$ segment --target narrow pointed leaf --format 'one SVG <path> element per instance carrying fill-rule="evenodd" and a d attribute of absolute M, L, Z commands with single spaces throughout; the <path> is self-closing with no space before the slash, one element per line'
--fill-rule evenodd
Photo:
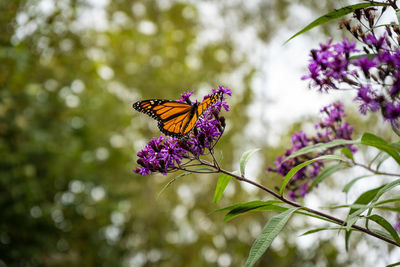
<path fill-rule="evenodd" d="M 344 16 L 355 11 L 355 10 L 365 8 L 371 6 L 385 6 L 388 4 L 380 3 L 359 3 L 361 4 L 357 4 L 348 6 L 335 10 L 324 15 L 320 17 L 315 20 L 298 32 L 288 39 L 285 43 L 285 44 L 290 41 L 290 40 L 303 33 L 306 32 L 315 27 L 326 23 L 332 20 L 343 17 Z"/>
<path fill-rule="evenodd" d="M 354 157 L 352 151 L 347 147 L 343 147 L 341 150 L 342 154 L 345 155 L 345 156 L 353 161 L 354 161 Z"/>
<path fill-rule="evenodd" d="M 348 193 L 352 186 L 358 181 L 365 178 L 375 176 L 374 174 L 370 175 L 364 175 L 357 177 L 353 179 L 345 185 L 342 191 L 343 192 Z"/>
<path fill-rule="evenodd" d="M 393 181 L 392 182 L 385 185 L 379 190 L 371 201 L 372 206 L 373 206 L 382 195 L 393 188 L 399 185 L 400 185 L 400 179 Z M 369 216 L 372 212 L 372 208 L 371 206 L 368 211 L 367 216 Z M 368 227 L 368 219 L 367 217 L 366 223 L 366 227 Z"/>
<path fill-rule="evenodd" d="M 180 178 L 184 176 L 192 174 L 191 172 L 187 172 L 187 171 L 177 176 L 172 179 L 165 185 L 164 186 L 158 194 L 157 197 L 157 200 L 165 190 L 174 182 Z"/>
<path fill-rule="evenodd" d="M 256 200 L 258 201 L 243 202 L 232 205 L 219 209 L 213 211 L 212 213 L 219 212 L 227 211 L 231 211 L 235 209 L 249 209 L 262 206 L 274 204 L 283 203 L 285 203 L 279 200 L 272 200 L 262 201 Z"/>
<path fill-rule="evenodd" d="M 347 252 L 349 249 L 349 242 L 352 230 L 347 230 L 345 233 L 345 248 Z"/>
<path fill-rule="evenodd" d="M 385 154 L 384 156 L 379 162 L 376 167 L 377 172 L 378 171 L 383 163 L 389 158 L 390 158 L 390 156 Z"/>
<path fill-rule="evenodd" d="M 380 201 L 374 204 L 377 206 L 389 203 L 396 202 L 400 202 L 400 198 L 389 198 L 391 199 L 386 199 L 382 201 Z"/>
<path fill-rule="evenodd" d="M 296 166 L 290 170 L 284 178 L 279 192 L 281 196 L 287 184 L 290 180 L 299 170 L 308 165 L 316 161 L 321 160 L 334 160 L 345 161 L 346 159 L 342 157 L 335 155 L 324 155 L 314 159 L 304 162 Z"/>
<path fill-rule="evenodd" d="M 219 201 L 223 194 L 228 184 L 232 177 L 229 175 L 222 173 L 218 178 L 218 180 L 217 185 L 215 190 L 213 202 L 216 203 Z"/>
<path fill-rule="evenodd" d="M 272 243 L 275 238 L 281 231 L 288 221 L 292 215 L 298 208 L 291 208 L 273 217 L 269 220 L 264 228 L 253 244 L 250 250 L 249 255 L 245 264 L 245 267 L 250 267 L 254 265 L 258 260 L 262 256 Z"/>
<path fill-rule="evenodd" d="M 228 221 L 231 220 L 236 217 L 242 215 L 247 212 L 252 211 L 274 211 L 283 212 L 287 210 L 287 208 L 272 204 L 265 205 L 261 205 L 261 206 L 244 209 L 236 209 L 232 210 L 225 215 L 224 220 L 224 221 Z"/>
<path fill-rule="evenodd" d="M 374 232 L 385 237 L 389 239 L 392 239 L 391 235 L 386 232 L 379 229 L 370 228 L 372 229 L 369 229 L 373 232 Z"/>
<path fill-rule="evenodd" d="M 365 204 L 365 205 L 369 203 L 374 199 L 377 194 L 384 186 L 381 186 L 367 191 L 360 195 L 353 204 Z M 368 206 L 361 208 L 351 208 L 346 219 L 347 226 L 346 224 L 346 226 L 348 231 L 349 231 L 351 227 L 357 220 L 359 215 L 369 208 L 366 207 Z"/>
<path fill-rule="evenodd" d="M 400 185 L 400 179 L 398 179 L 396 180 L 391 182 L 383 186 L 377 193 L 374 198 L 371 202 L 373 203 L 377 201 L 383 194 L 395 187 L 399 185 Z"/>
<path fill-rule="evenodd" d="M 400 165 L 400 156 L 399 154 L 400 148 L 387 142 L 383 139 L 373 134 L 369 133 L 364 133 L 361 139 L 361 143 L 368 146 L 372 146 L 388 154 L 389 155 Z"/>
<path fill-rule="evenodd" d="M 344 167 L 344 165 L 340 163 L 326 168 L 315 178 L 309 187 L 308 190 L 309 191 L 316 185 L 321 182 L 328 177 L 339 170 Z"/>
<path fill-rule="evenodd" d="M 387 267 L 391 267 L 400 266 L 400 262 L 398 262 L 385 266 Z M 399 21 L 399 18 L 398 19 Z"/>
<path fill-rule="evenodd" d="M 336 227 L 330 227 L 318 228 L 310 230 L 300 235 L 301 236 L 303 236 L 315 233 L 322 231 L 331 230 L 342 230 L 346 228 L 342 226 L 338 226 Z"/>
<path fill-rule="evenodd" d="M 333 147 L 354 144 L 360 144 L 361 140 L 360 139 L 356 140 L 351 140 L 337 139 L 327 143 L 319 143 L 317 144 L 304 147 L 287 157 L 284 161 L 296 157 L 309 153 L 319 151 Z"/>
<path fill-rule="evenodd" d="M 260 150 L 259 148 L 255 149 L 254 149 L 244 152 L 240 160 L 240 173 L 243 177 L 245 174 L 245 167 L 248 161 L 252 155 L 256 152 Z"/>
<path fill-rule="evenodd" d="M 384 228 L 391 236 L 396 243 L 400 244 L 400 238 L 396 231 L 390 223 L 380 215 L 375 214 L 370 216 L 367 218 L 375 222 Z"/>
<path fill-rule="evenodd" d="M 158 192 L 157 199 L 158 199 L 165 190 L 174 182 L 184 176 L 192 174 L 194 172 L 186 171 L 185 172 L 177 176 L 172 179 L 163 187 L 159 193 Z M 195 171 L 213 171 L 212 169 L 208 168 L 200 167 L 202 168 L 198 168 L 192 169 Z"/>

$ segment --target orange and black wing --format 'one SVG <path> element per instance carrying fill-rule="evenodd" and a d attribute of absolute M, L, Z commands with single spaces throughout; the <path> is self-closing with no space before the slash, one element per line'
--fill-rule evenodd
<path fill-rule="evenodd" d="M 161 132 L 167 135 L 180 138 L 184 136 L 184 135 L 188 133 L 184 131 L 189 122 L 192 118 L 194 113 L 193 110 L 193 106 L 188 104 L 175 101 L 166 100 L 158 99 L 154 99 L 150 100 L 146 100 L 137 102 L 133 104 L 133 108 L 150 116 L 158 121 L 158 126 Z"/>
<path fill-rule="evenodd" d="M 222 92 L 217 92 L 206 98 L 199 104 L 197 108 L 197 112 L 198 116 L 201 116 L 205 110 L 206 110 L 213 104 L 219 100 L 222 100 Z"/>
<path fill-rule="evenodd" d="M 182 134 L 186 135 L 187 134 L 193 129 L 198 119 L 210 106 L 216 102 L 216 101 L 221 100 L 222 94 L 221 92 L 217 92 L 206 98 L 200 103 L 199 104 L 194 106 L 196 110 L 192 110 L 192 114 L 187 124 L 183 130 Z"/>
<path fill-rule="evenodd" d="M 199 104 L 191 105 L 175 101 L 156 99 L 140 101 L 133 104 L 133 108 L 148 115 L 157 120 L 160 131 L 167 135 L 180 138 L 185 136 L 194 128 L 199 116 L 201 116 L 205 110 L 218 100 L 221 100 L 222 93 L 218 92 L 205 99 Z"/>

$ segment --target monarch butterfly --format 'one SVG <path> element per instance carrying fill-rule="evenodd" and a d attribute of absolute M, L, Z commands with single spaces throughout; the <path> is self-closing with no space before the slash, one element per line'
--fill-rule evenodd
<path fill-rule="evenodd" d="M 222 99 L 222 92 L 217 92 L 207 97 L 200 103 L 191 104 L 189 99 L 186 104 L 178 101 L 159 99 L 154 99 L 139 101 L 133 104 L 133 108 L 140 112 L 144 113 L 157 120 L 160 131 L 166 135 L 179 138 L 185 137 L 194 127 L 199 117 L 213 104 L 217 101 Z"/>

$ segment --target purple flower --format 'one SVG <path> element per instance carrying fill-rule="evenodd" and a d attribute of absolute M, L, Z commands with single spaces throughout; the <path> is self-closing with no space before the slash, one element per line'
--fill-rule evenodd
<path fill-rule="evenodd" d="M 307 183 L 303 183 L 305 184 L 300 185 L 299 194 L 302 198 L 303 197 L 307 194 L 309 186 L 309 184 Z"/>
<path fill-rule="evenodd" d="M 337 102 L 329 105 L 322 108 L 320 111 L 323 117 L 323 119 L 321 119 L 320 124 L 321 128 L 334 126 L 335 123 L 340 122 L 345 115 L 343 107 L 343 104 L 339 101 Z"/>
<path fill-rule="evenodd" d="M 338 128 L 337 128 L 336 132 L 336 136 L 334 136 L 338 139 L 344 139 L 349 140 L 351 139 L 351 135 L 354 129 L 354 126 L 350 125 L 346 122 L 345 122 Z"/>
<path fill-rule="evenodd" d="M 375 48 L 377 51 L 381 49 L 382 48 L 386 49 L 389 48 L 387 44 L 386 34 L 378 38 L 373 34 L 368 34 L 363 37 L 363 41 L 368 45 Z"/>
<path fill-rule="evenodd" d="M 391 102 L 386 102 L 382 108 L 382 112 L 384 119 L 389 121 L 392 123 L 397 123 L 395 122 L 399 119 L 400 113 L 400 106 L 398 103 L 396 106 Z"/>
<path fill-rule="evenodd" d="M 213 93 L 218 92 L 222 92 L 222 100 L 216 102 L 204 112 L 202 116 L 197 121 L 193 130 L 187 137 L 182 139 L 160 136 L 149 141 L 145 146 L 137 155 L 140 158 L 136 161 L 140 166 L 133 171 L 144 176 L 156 172 L 166 175 L 168 172 L 180 169 L 185 159 L 189 161 L 195 159 L 204 154 L 206 149 L 211 150 L 216 142 L 219 138 L 224 130 L 225 124 L 225 118 L 219 116 L 222 106 L 225 110 L 229 110 L 229 106 L 224 100 L 226 94 L 231 96 L 231 89 L 220 86 L 218 89 L 213 89 Z M 181 102 L 190 102 L 190 97 L 194 92 L 189 92 L 183 94 L 179 100 Z"/>
<path fill-rule="evenodd" d="M 290 190 L 289 192 L 289 196 L 290 200 L 295 201 L 297 198 L 296 192 L 294 190 Z"/>
<path fill-rule="evenodd" d="M 190 96 L 192 96 L 194 92 L 195 91 L 191 91 L 189 92 L 183 93 L 179 99 L 178 101 L 183 103 L 186 102 L 191 103 L 190 98 Z"/>
<path fill-rule="evenodd" d="M 293 133 L 292 139 L 291 141 L 294 147 L 294 148 L 299 149 L 308 145 L 309 140 L 305 133 L 302 131 L 299 132 L 294 134 Z"/>
<path fill-rule="evenodd" d="M 159 172 L 165 175 L 168 171 L 177 167 L 181 162 L 183 158 L 187 153 L 187 151 L 181 148 L 178 143 L 178 140 L 170 137 L 165 137 L 161 136 L 158 138 L 154 138 L 147 144 L 143 150 L 139 151 L 137 155 L 139 158 L 136 162 L 143 167 L 135 168 L 134 172 L 141 174 L 142 176 L 150 174 L 153 172 Z"/>
<path fill-rule="evenodd" d="M 360 67 L 363 72 L 365 76 L 369 78 L 370 76 L 369 70 L 373 67 L 377 66 L 377 64 L 373 59 L 369 59 L 366 55 L 365 57 L 362 57 L 356 60 L 354 60 L 353 64 L 356 66 Z"/>
<path fill-rule="evenodd" d="M 334 49 L 337 53 L 340 53 L 349 54 L 353 52 L 359 52 L 358 48 L 357 50 L 356 47 L 356 43 L 354 39 L 351 43 L 350 43 L 347 38 L 344 38 L 343 42 L 342 43 L 338 43 L 333 45 Z"/>
<path fill-rule="evenodd" d="M 275 172 L 283 177 L 294 167 L 310 159 L 327 154 L 331 154 L 335 151 L 333 150 L 342 148 L 343 146 L 334 147 L 327 150 L 309 155 L 303 155 L 286 160 L 286 158 L 305 146 L 313 144 L 329 142 L 335 139 L 346 139 L 350 140 L 354 127 L 344 121 L 345 114 L 342 102 L 337 102 L 324 107 L 320 110 L 322 117 L 320 121 L 316 124 L 317 133 L 316 136 L 309 137 L 302 131 L 294 133 L 292 137 L 292 147 L 286 150 L 284 156 L 278 156 L 274 162 L 274 167 L 268 167 L 266 172 Z M 290 199 L 295 200 L 300 197 L 303 197 L 307 194 L 310 183 L 320 174 L 321 170 L 324 166 L 324 162 L 318 161 L 304 167 L 297 172 L 288 184 L 289 194 Z M 347 146 L 353 152 L 357 151 L 353 146 Z"/>
<path fill-rule="evenodd" d="M 372 90 L 370 85 L 362 85 L 358 90 L 357 96 L 354 100 L 361 102 L 359 108 L 360 113 L 365 115 L 367 112 L 369 110 L 373 112 L 377 111 L 379 109 L 379 105 L 377 101 L 375 100 L 377 96 L 376 95 L 375 91 Z"/>

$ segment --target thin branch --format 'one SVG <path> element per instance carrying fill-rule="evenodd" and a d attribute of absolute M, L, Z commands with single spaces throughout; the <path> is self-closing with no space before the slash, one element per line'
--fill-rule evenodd
<path fill-rule="evenodd" d="M 218 168 L 213 164 L 209 162 L 204 160 L 200 160 L 204 165 L 208 166 L 217 170 L 216 172 L 220 172 L 228 175 L 240 181 L 245 182 L 251 184 L 272 195 L 276 198 L 282 201 L 291 206 L 300 208 L 306 211 L 326 218 L 337 224 L 342 226 L 346 226 L 347 224 L 346 222 L 340 219 L 325 213 L 309 208 L 302 206 L 295 202 L 289 200 L 275 192 L 264 186 L 252 180 L 250 180 L 242 176 L 240 176 L 220 168 Z M 386 242 L 400 247 L 396 242 L 390 239 L 376 233 L 366 228 L 353 224 L 351 227 L 382 240 Z"/>
<path fill-rule="evenodd" d="M 378 175 L 382 175 L 393 176 L 400 177 L 400 174 L 395 173 L 391 173 L 378 171 L 368 166 L 361 163 L 358 163 L 354 161 L 352 161 L 352 164 L 355 164 L 353 165 L 361 167 L 373 173 Z"/>

